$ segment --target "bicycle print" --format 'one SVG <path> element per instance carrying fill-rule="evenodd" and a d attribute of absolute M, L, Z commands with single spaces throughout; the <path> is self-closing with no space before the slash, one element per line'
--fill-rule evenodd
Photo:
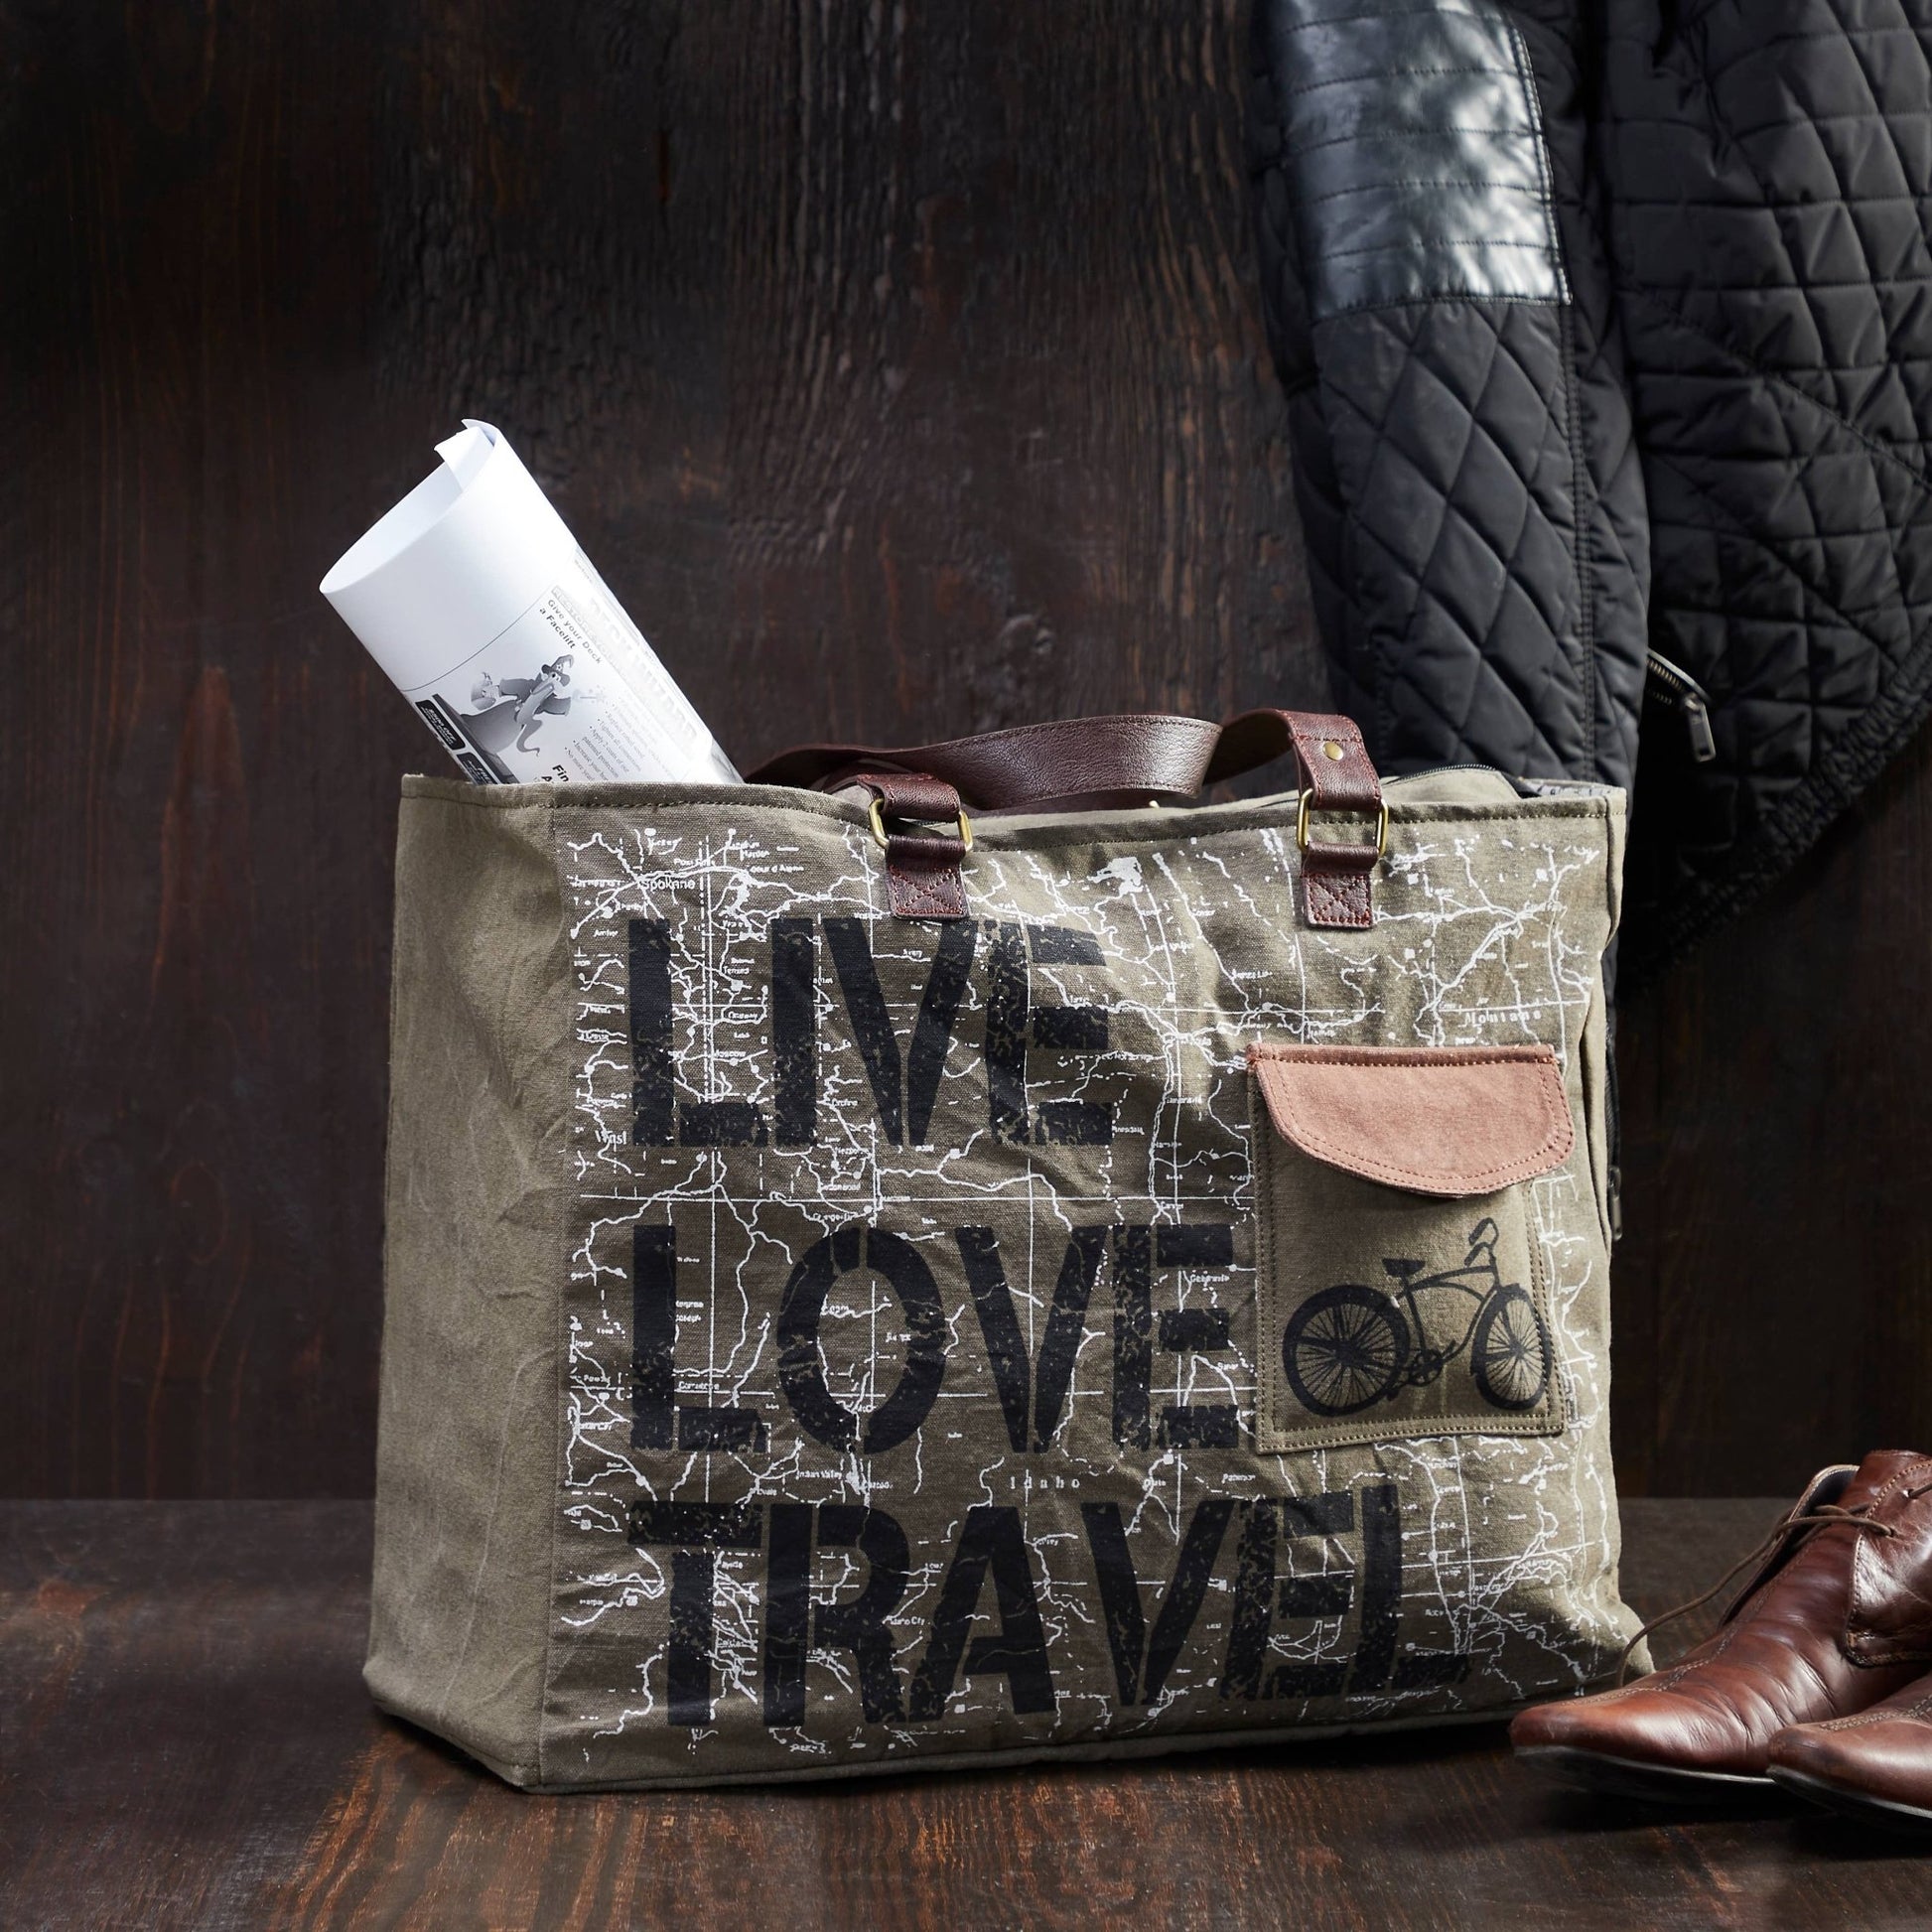
<path fill-rule="evenodd" d="M 1503 1282 L 1495 1256 L 1499 1230 L 1486 1216 L 1469 1231 L 1467 1257 L 1461 1267 L 1424 1275 L 1421 1260 L 1385 1258 L 1383 1266 L 1396 1285 L 1390 1291 L 1346 1282 L 1311 1295 L 1288 1321 L 1283 1338 L 1283 1363 L 1293 1392 L 1305 1410 L 1326 1417 L 1348 1416 L 1438 1380 L 1466 1349 L 1472 1383 L 1485 1403 L 1504 1412 L 1526 1412 L 1540 1403 L 1549 1385 L 1553 1351 L 1547 1328 L 1531 1295 L 1519 1284 Z M 1458 1294 L 1470 1303 L 1459 1336 L 1446 1347 L 1430 1344 L 1421 1315 L 1420 1297 Z"/>

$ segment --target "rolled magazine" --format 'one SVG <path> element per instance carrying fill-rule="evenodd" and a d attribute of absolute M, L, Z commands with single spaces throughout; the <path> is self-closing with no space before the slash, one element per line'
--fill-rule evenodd
<path fill-rule="evenodd" d="M 436 447 L 443 464 L 355 543 L 322 580 L 322 592 L 471 779 L 481 784 L 611 780 L 739 783 L 741 775 L 597 572 L 501 433 L 487 423 L 466 420 L 464 430 Z"/>

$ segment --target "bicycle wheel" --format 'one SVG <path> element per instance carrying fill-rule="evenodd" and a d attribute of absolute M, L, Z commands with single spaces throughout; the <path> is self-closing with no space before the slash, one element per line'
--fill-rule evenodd
<path fill-rule="evenodd" d="M 1549 1384 L 1553 1351 L 1547 1328 L 1529 1293 L 1514 1284 L 1495 1291 L 1484 1302 L 1471 1331 L 1470 1366 L 1478 1391 L 1491 1406 L 1508 1411 L 1527 1411 L 1541 1401 Z"/>
<path fill-rule="evenodd" d="M 1295 1395 L 1304 1408 L 1322 1417 L 1355 1414 L 1396 1390 L 1412 1345 L 1407 1325 L 1385 1295 L 1360 1285 L 1342 1284 L 1317 1293 L 1298 1308 L 1285 1328 L 1283 1343 L 1284 1368 Z"/>

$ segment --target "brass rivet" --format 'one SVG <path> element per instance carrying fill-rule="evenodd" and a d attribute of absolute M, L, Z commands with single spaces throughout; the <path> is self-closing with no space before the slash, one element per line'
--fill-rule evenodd
<path fill-rule="evenodd" d="M 1329 740 L 1323 742 L 1321 749 L 1325 757 L 1334 761 L 1340 761 L 1345 756 L 1343 747 L 1337 741 Z"/>

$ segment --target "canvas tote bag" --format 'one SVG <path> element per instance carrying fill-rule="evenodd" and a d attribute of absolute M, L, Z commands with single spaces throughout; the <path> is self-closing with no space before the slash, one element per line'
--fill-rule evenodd
<path fill-rule="evenodd" d="M 1636 1621 L 1617 1596 L 1618 1534 L 1608 1439 L 1604 950 L 1618 915 L 1622 794 L 1461 768 L 1379 782 L 1346 720 L 1255 712 L 1224 730 L 1187 719 L 1097 719 L 896 753 L 824 747 L 786 755 L 750 786 L 404 784 L 398 851 L 376 1548 L 367 1681 L 376 1700 L 532 1790 L 802 1778 L 1450 1722 L 1604 1682 Z M 1190 803 L 1202 783 L 1293 749 L 1298 789 L 1255 801 Z"/>

